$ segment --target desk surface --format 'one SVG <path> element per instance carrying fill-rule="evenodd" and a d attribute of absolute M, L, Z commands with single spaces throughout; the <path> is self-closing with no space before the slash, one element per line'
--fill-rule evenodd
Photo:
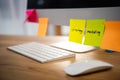
<path fill-rule="evenodd" d="M 99 49 L 85 53 L 77 53 L 75 57 L 64 59 L 59 60 L 46 63 L 40 63 L 26 57 L 11 51 L 7 50 L 7 47 L 10 46 L 22 43 L 29 42 L 33 41 L 42 43 L 47 44 L 53 43 L 55 42 L 64 41 L 68 39 L 67 37 L 51 36 L 52 37 L 40 37 L 22 36 L 16 36 L 0 35 L 0 80 L 120 80 L 120 54 L 119 52 L 107 53 L 103 50 L 101 49 Z M 89 59 L 95 59 L 105 61 L 110 63 L 114 65 L 114 67 L 110 70 L 105 71 L 101 72 L 99 72 L 92 74 L 85 75 L 73 77 L 66 75 L 63 69 L 70 64 L 74 62 L 75 62 L 83 60 L 87 60 Z"/>

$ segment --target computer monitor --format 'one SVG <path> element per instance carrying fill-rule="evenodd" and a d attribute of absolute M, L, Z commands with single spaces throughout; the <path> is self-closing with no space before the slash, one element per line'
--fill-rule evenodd
<path fill-rule="evenodd" d="M 120 6 L 119 0 L 28 0 L 28 9 L 34 8 L 37 9 L 51 9 L 66 8 L 81 8 L 96 7 L 109 7 Z"/>
<path fill-rule="evenodd" d="M 120 0 L 28 0 L 27 8 L 30 9 L 36 9 L 38 14 L 38 17 L 45 17 L 49 18 L 49 23 L 53 25 L 62 25 L 69 26 L 69 21 L 71 18 L 88 19 L 94 19 L 103 18 L 107 20 L 120 20 L 119 13 L 120 15 L 120 3 L 118 1 Z M 71 3 L 72 1 L 72 5 Z M 76 5 L 78 6 L 75 6 Z"/>
<path fill-rule="evenodd" d="M 69 26 L 69 21 L 71 18 L 82 19 L 99 19 L 103 18 L 107 20 L 120 20 L 119 13 L 120 15 L 120 3 L 117 2 L 120 0 L 113 0 L 115 1 L 111 0 L 110 1 L 108 0 L 98 0 L 100 1 L 96 0 L 60 0 L 59 1 L 58 0 L 55 1 L 55 0 L 28 0 L 28 9 L 36 9 L 38 14 L 38 17 L 45 17 L 49 18 L 49 23 L 51 26 L 58 25 L 62 25 Z M 81 3 L 83 1 L 83 5 L 77 6 L 72 5 L 75 7 L 70 6 L 71 7 L 65 7 L 65 6 L 63 7 L 63 4 L 64 4 L 68 6 L 69 6 L 69 4 L 71 3 L 66 4 L 68 3 L 65 1 L 72 2 L 70 1 L 74 1 L 75 4 L 75 1 L 82 1 L 77 3 Z M 60 1 L 63 1 L 64 3 L 62 4 L 63 3 L 58 3 Z M 44 3 L 44 6 L 42 6 L 42 3 Z M 51 6 L 47 4 L 49 3 L 51 4 Z M 51 1 L 50 2 L 47 3 L 47 1 Z M 45 4 L 46 2 L 46 6 L 45 8 Z M 60 5 L 55 5 L 58 4 Z M 52 3 L 53 1 L 53 5 Z M 62 7 L 60 7 L 61 5 Z"/>

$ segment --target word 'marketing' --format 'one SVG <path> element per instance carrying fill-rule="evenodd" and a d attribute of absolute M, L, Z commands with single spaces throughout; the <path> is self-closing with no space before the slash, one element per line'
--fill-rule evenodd
<path fill-rule="evenodd" d="M 87 30 L 87 33 L 92 34 L 98 34 L 99 37 L 100 35 L 100 31 L 92 30 Z"/>

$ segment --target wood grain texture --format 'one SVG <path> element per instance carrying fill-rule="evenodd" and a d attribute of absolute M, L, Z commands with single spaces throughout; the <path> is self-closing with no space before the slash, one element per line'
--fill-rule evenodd
<path fill-rule="evenodd" d="M 55 42 L 63 41 L 68 40 L 68 37 L 51 36 L 45 37 L 26 36 L 16 36 L 4 35 L 0 35 L 0 80 L 120 80 L 120 54 L 119 52 L 107 53 L 104 50 L 100 49 L 99 49 L 85 53 L 77 53 L 75 57 L 64 59 L 54 61 L 45 63 L 42 63 L 38 62 L 26 57 L 11 51 L 6 48 L 9 46 L 10 46 L 23 43 L 35 41 L 36 42 L 44 43 L 45 44 L 49 44 Z M 74 62 L 75 62 L 83 60 L 89 60 L 87 59 L 92 60 L 90 59 L 95 59 L 105 61 L 110 63 L 114 65 L 114 67 L 110 70 L 99 72 L 92 74 L 83 75 L 74 77 L 69 76 L 65 74 L 64 69 L 65 67 Z"/>

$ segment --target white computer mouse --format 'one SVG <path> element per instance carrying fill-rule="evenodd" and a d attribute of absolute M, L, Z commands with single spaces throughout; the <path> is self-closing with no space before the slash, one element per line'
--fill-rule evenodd
<path fill-rule="evenodd" d="M 112 68 L 114 66 L 109 63 L 98 60 L 83 60 L 85 61 L 76 62 L 71 64 L 64 69 L 65 73 L 69 75 L 74 76 L 78 75 L 85 74 L 98 71 L 101 71 Z"/>

